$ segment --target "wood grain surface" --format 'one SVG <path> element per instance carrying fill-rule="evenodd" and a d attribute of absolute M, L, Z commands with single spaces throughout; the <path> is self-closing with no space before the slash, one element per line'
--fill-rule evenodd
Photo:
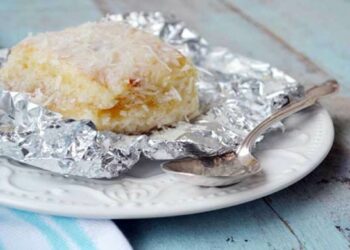
<path fill-rule="evenodd" d="M 330 98 L 322 102 L 332 115 L 335 124 L 336 140 L 329 156 L 313 173 L 294 185 L 273 195 L 242 205 L 213 212 L 195 215 L 158 219 L 116 221 L 136 249 L 335 249 L 350 249 L 350 104 L 350 53 L 350 0 L 332 0 L 314 1 L 291 0 L 281 1 L 273 0 L 229 1 L 193 0 L 164 1 L 156 0 L 143 1 L 133 0 L 124 1 L 102 0 L 51 1 L 37 0 L 32 1 L 20 0 L 1 0 L 0 5 L 0 47 L 10 47 L 31 32 L 35 32 L 58 29 L 90 20 L 95 20 L 108 13 L 142 10 L 147 11 L 160 11 L 174 13 L 205 37 L 212 44 L 229 47 L 235 52 L 266 61 L 287 72 L 301 82 L 307 84 L 317 83 L 330 78 L 338 79 L 342 87 L 340 96 Z"/>

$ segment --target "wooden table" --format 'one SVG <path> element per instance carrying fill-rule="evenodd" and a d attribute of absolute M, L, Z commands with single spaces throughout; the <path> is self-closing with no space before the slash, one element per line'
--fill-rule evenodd
<path fill-rule="evenodd" d="M 31 32 L 59 29 L 91 20 L 95 20 L 108 13 L 142 10 L 150 11 L 157 10 L 174 13 L 199 32 L 213 44 L 229 47 L 234 51 L 251 57 L 270 62 L 306 84 L 316 83 L 329 78 L 336 78 L 342 86 L 341 96 L 330 98 L 324 104 L 333 115 L 336 131 L 336 140 L 330 155 L 312 174 L 296 184 L 273 195 L 246 204 L 209 213 L 171 218 L 139 220 L 125 220 L 116 222 L 136 249 L 303 249 L 350 249 L 350 101 L 347 97 L 350 93 L 350 2 L 343 0 L 326 0 L 320 1 L 286 0 L 216 1 L 204 0 L 188 1 L 184 0 L 170 1 L 150 0 L 152 1 L 74 0 L 47 1 L 41 0 L 0 0 L 0 47 L 9 47 Z"/>

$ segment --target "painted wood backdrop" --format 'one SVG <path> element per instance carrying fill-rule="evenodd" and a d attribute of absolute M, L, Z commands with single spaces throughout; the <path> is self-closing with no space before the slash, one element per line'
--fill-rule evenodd
<path fill-rule="evenodd" d="M 144 1 L 130 0 L 126 1 L 100 0 L 64 0 L 56 1 L 34 0 L 0 0 L 0 47 L 10 47 L 31 32 L 54 30 L 91 20 L 95 20 L 108 13 L 112 13 L 139 10 L 171 12 L 188 23 L 193 29 L 197 30 L 213 44 L 229 47 L 234 51 L 258 59 L 267 61 L 285 71 L 305 84 L 317 83 L 329 78 L 336 78 L 342 86 L 340 96 L 331 98 L 323 102 L 333 116 L 336 130 L 336 141 L 329 156 L 313 173 L 293 186 L 268 197 L 239 206 L 218 211 L 196 215 L 158 219 L 116 221 L 136 249 L 335 249 L 350 249 L 350 99 L 345 96 L 350 96 L 350 0 L 284 0 L 238 0 L 234 1 L 188 0 L 167 1 L 155 0 Z"/>

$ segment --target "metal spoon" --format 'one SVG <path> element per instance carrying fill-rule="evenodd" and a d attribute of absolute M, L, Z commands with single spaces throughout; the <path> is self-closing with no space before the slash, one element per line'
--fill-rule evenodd
<path fill-rule="evenodd" d="M 292 102 L 279 110 L 266 119 L 250 132 L 240 145 L 236 153 L 232 152 L 218 156 L 194 159 L 192 158 L 187 158 L 165 162 L 161 166 L 163 171 L 173 175 L 188 183 L 201 186 L 224 186 L 237 183 L 248 177 L 257 173 L 261 170 L 260 162 L 251 154 L 251 152 L 257 138 L 268 129 L 271 125 L 301 110 L 311 106 L 316 103 L 317 99 L 323 96 L 333 93 L 338 90 L 339 86 L 335 80 L 328 80 L 322 84 L 311 88 L 306 91 L 305 95 L 302 99 Z"/>

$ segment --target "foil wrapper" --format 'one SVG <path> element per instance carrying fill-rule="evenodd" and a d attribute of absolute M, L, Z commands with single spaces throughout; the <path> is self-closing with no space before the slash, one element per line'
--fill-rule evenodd
<path fill-rule="evenodd" d="M 228 49 L 210 46 L 205 40 L 174 17 L 157 12 L 151 13 L 134 12 L 125 14 L 107 16 L 101 22 L 124 22 L 153 34 L 180 50 L 183 54 L 192 59 L 199 72 L 199 79 L 197 83 L 199 91 L 201 115 L 191 122 L 181 122 L 172 128 L 165 128 L 150 135 L 131 136 L 96 130 L 93 122 L 82 120 L 63 119 L 61 115 L 50 111 L 45 108 L 30 102 L 26 94 L 0 90 L 0 155 L 40 168 L 66 175 L 72 175 L 93 178 L 110 178 L 118 176 L 132 167 L 143 156 L 152 159 L 165 160 L 189 157 L 211 156 L 235 150 L 249 132 L 264 119 L 290 101 L 303 95 L 303 88 L 293 79 L 284 73 L 268 64 L 231 53 Z M 0 51 L 0 65 L 6 60 L 9 51 L 4 49 Z M 277 124 L 275 128 L 282 127 L 282 124 Z"/>

